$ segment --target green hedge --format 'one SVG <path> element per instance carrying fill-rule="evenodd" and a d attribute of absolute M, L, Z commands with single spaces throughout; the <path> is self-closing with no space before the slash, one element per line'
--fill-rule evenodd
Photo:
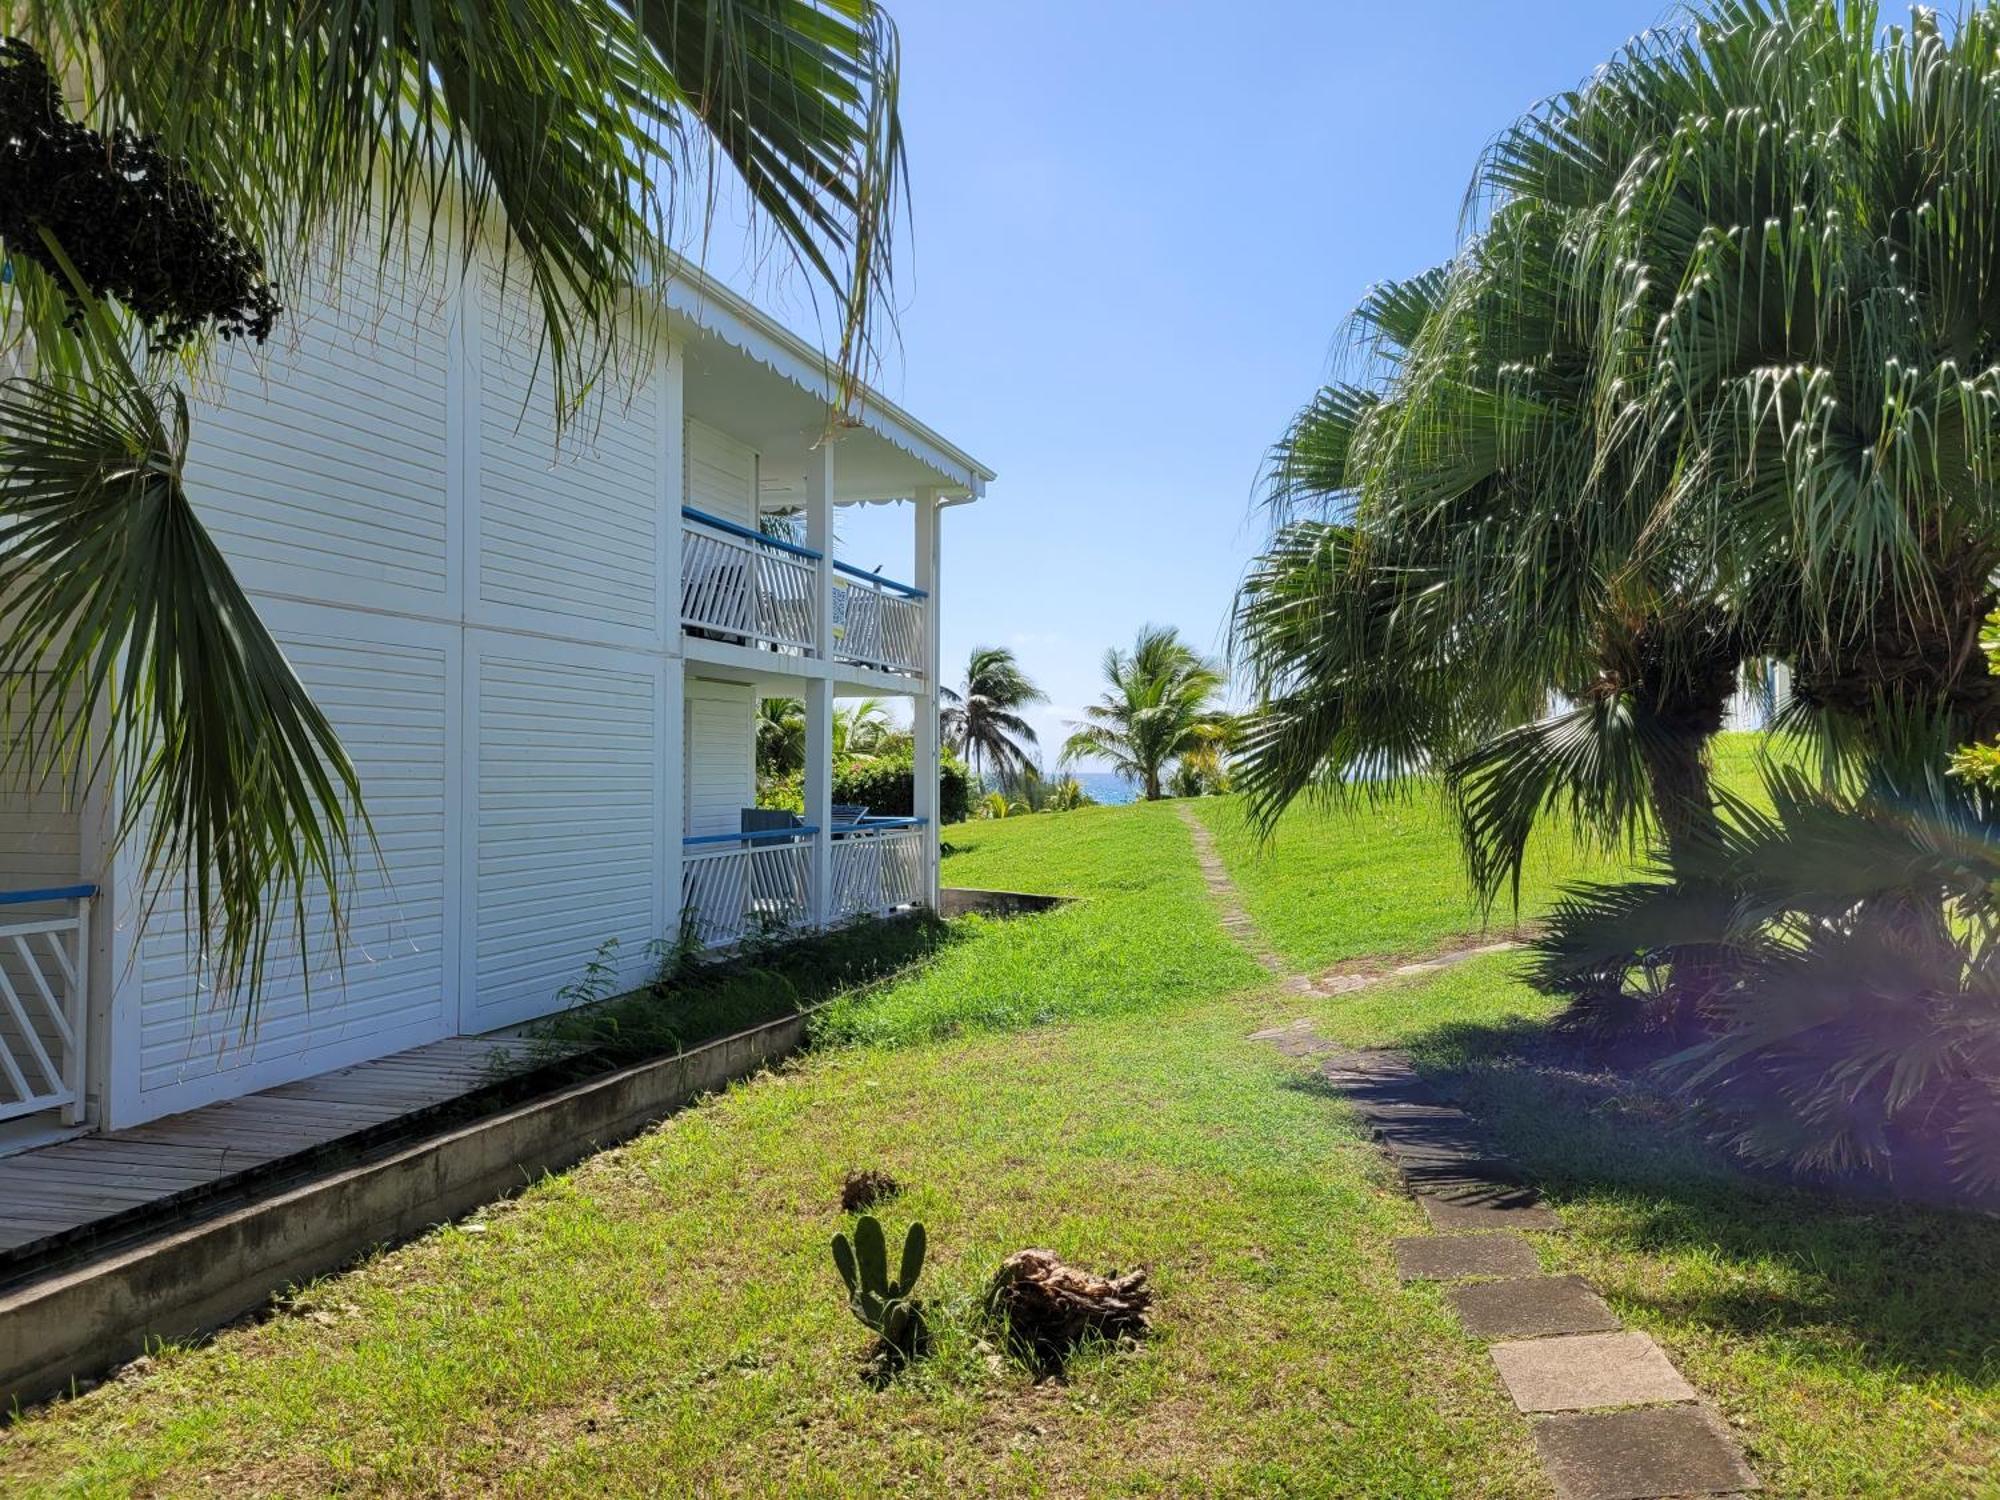
<path fill-rule="evenodd" d="M 864 805 L 875 816 L 913 816 L 913 758 L 905 754 L 843 763 L 835 768 L 832 792 L 833 802 Z M 969 778 L 965 766 L 948 752 L 940 762 L 940 810 L 942 823 L 962 822 L 969 816 Z M 758 805 L 803 811 L 803 773 L 793 772 L 779 778 L 767 778 L 759 787 Z"/>

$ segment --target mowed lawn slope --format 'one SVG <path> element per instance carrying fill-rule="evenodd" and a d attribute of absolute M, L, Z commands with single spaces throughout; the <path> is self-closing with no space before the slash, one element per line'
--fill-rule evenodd
<path fill-rule="evenodd" d="M 1280 954 L 1300 968 L 1316 969 L 1363 957 L 1420 955 L 1465 939 L 1509 939 L 1548 908 L 1568 881 L 1616 876 L 1635 867 L 1628 853 L 1583 850 L 1558 819 L 1532 839 L 1516 906 L 1513 892 L 1505 891 L 1490 911 L 1481 911 L 1468 882 L 1455 825 L 1434 785 L 1415 781 L 1405 794 L 1335 805 L 1311 798 L 1293 805 L 1266 837 L 1252 824 L 1239 797 L 1207 798 L 1194 804 L 1209 827 L 1247 909 Z M 1758 761 L 1769 742 L 1759 734 L 1720 735 L 1714 757 L 1718 783 L 1743 796 L 1758 796 Z"/>
<path fill-rule="evenodd" d="M 1227 937 L 1217 922 L 1194 858 L 1191 835 L 1168 803 L 971 822 L 947 828 L 944 884 L 1071 897 L 1064 907 L 1029 920 L 968 919 L 957 925 L 956 937 L 924 971 L 879 991 L 857 994 L 834 1004 L 821 1020 L 821 1034 L 832 1039 L 905 1042 L 957 1033 L 1154 1010 L 1251 986 L 1265 977 L 1261 968 Z"/>
<path fill-rule="evenodd" d="M 1406 1497 L 1543 1494 L 1529 1447 L 1475 1344 L 1460 1336 L 1437 1298 L 1398 1290 L 1388 1241 L 1422 1224 L 1349 1118 L 1312 1088 L 1304 1072 L 1246 1034 L 1276 1015 L 1264 1000 L 1227 998 L 1259 971 L 1227 945 L 1200 891 L 1187 832 L 1168 809 L 1150 807 L 970 829 L 952 872 L 1090 894 L 1057 915 L 975 926 L 930 972 L 877 996 L 895 1034 L 961 1026 L 985 1030 L 943 1041 L 835 1047 L 699 1106 L 511 1202 L 303 1291 L 268 1321 L 159 1358 L 92 1393 L 28 1415 L 0 1437 L 0 1493 L 873 1494 L 1328 1494 Z M 1138 1351 L 1083 1356 L 1064 1381 L 1039 1383 L 984 1343 L 974 1304 L 1004 1254 L 1033 1244 L 1100 1268 L 1148 1266 L 1159 1294 L 1158 1335 Z M 843 1171 L 885 1167 L 910 1188 L 882 1211 L 893 1233 L 921 1217 L 933 1247 L 922 1289 L 935 1310 L 936 1353 L 884 1392 L 858 1378 L 867 1335 L 845 1310 L 827 1250 Z M 1090 1020 L 1007 1033 L 991 1027 L 1043 1011 Z"/>
<path fill-rule="evenodd" d="M 0 1429 L 0 1494 L 530 1494 L 1547 1496 L 1526 1423 L 1507 1405 L 1482 1345 L 1458 1331 L 1437 1288 L 1396 1284 L 1390 1240 L 1424 1227 L 1377 1152 L 1304 1061 L 1282 1057 L 1248 1033 L 1302 1016 L 1348 1045 L 1401 1045 L 1498 1129 L 1564 1216 L 1565 1233 L 1536 1237 L 1546 1268 L 1587 1274 L 1629 1324 L 1652 1333 L 1732 1424 L 1773 1496 L 1961 1497 L 2000 1493 L 2000 1223 L 1816 1195 L 1737 1176 L 1647 1091 L 1537 1053 L 1550 1003 L 1517 984 L 1505 956 L 1332 999 L 1284 992 L 1228 943 L 1203 895 L 1187 831 L 1171 806 L 1038 816 L 951 830 L 950 883 L 1067 892 L 1080 899 L 1050 916 L 963 925 L 923 970 L 842 1000 L 827 1036 L 867 1036 L 731 1090 L 511 1201 L 302 1291 L 261 1324 L 233 1329 Z M 1135 1351 L 1086 1353 L 1060 1382 L 1037 1383 L 986 1343 L 976 1297 L 1003 1254 L 1029 1244 L 1102 1268 L 1148 1266 L 1159 1294 L 1157 1337 Z M 938 1335 L 934 1355 L 882 1392 L 858 1378 L 867 1335 L 845 1312 L 827 1249 L 841 1174 L 863 1165 L 888 1169 L 909 1187 L 881 1211 L 893 1235 L 919 1217 L 932 1233 L 924 1286 Z M 1450 842 L 1418 855 L 1449 869 Z"/>

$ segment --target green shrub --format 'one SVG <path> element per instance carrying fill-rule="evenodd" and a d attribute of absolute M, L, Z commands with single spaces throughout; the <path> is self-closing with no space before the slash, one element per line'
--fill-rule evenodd
<path fill-rule="evenodd" d="M 913 757 L 906 753 L 847 761 L 835 767 L 831 799 L 836 802 L 866 806 L 874 816 L 913 816 Z M 961 823 L 969 816 L 969 778 L 964 764 L 948 751 L 940 758 L 940 822 Z M 759 781 L 758 806 L 804 812 L 804 772 L 792 772 Z"/>

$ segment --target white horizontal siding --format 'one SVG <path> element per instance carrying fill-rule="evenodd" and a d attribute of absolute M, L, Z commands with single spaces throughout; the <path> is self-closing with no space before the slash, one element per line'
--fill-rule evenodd
<path fill-rule="evenodd" d="M 606 938 L 619 938 L 625 960 L 636 965 L 656 931 L 659 853 L 659 720 L 656 670 L 628 659 L 621 669 L 599 663 L 585 647 L 569 660 L 536 659 L 495 646 L 478 661 L 476 883 L 472 1030 L 505 1024 L 553 1010 L 557 991 L 577 977 Z"/>
<path fill-rule="evenodd" d="M 19 744 L 19 730 L 6 715 L 23 716 L 31 684 L 17 686 L 22 696 L 10 710 L 4 695 L 0 695 L 0 766 L 9 767 L 0 777 L 0 891 L 53 887 L 79 883 L 81 867 L 78 800 L 64 780 L 31 777 L 13 758 Z M 4 921 L 6 908 L 0 908 L 0 921 Z"/>
<path fill-rule="evenodd" d="M 240 343 L 230 346 L 195 415 L 187 482 L 205 522 L 250 584 L 334 602 L 355 600 L 436 608 L 448 585 L 447 419 L 450 314 L 441 273 L 412 272 L 402 285 L 385 286 L 371 270 L 355 266 L 310 288 L 281 317 L 278 331 L 263 349 Z"/>
<path fill-rule="evenodd" d="M 684 446 L 686 470 L 684 485 L 690 507 L 753 529 L 757 522 L 758 456 L 753 449 L 704 424 L 691 420 L 686 423 Z"/>
<path fill-rule="evenodd" d="M 689 679 L 686 689 L 685 814 L 688 835 L 702 835 L 739 832 L 741 809 L 755 805 L 754 747 L 756 698 L 750 686 Z"/>
<path fill-rule="evenodd" d="M 196 983 L 183 915 L 170 897 L 151 913 L 138 954 L 140 1110 L 152 1116 L 354 1059 L 357 1044 L 366 1056 L 450 1033 L 452 1019 L 446 987 L 447 772 L 450 672 L 445 647 L 358 639 L 329 614 L 318 630 L 276 630 L 302 680 L 332 720 L 360 775 L 378 850 L 361 843 L 346 900 L 347 941 L 338 944 L 321 910 L 308 916 L 307 962 L 301 964 L 291 924 L 283 924 L 268 965 L 252 1026 Z"/>
<path fill-rule="evenodd" d="M 548 351 L 537 340 L 525 288 L 489 274 L 482 301 L 479 437 L 479 599 L 568 623 L 566 632 L 603 636 L 602 626 L 656 636 L 659 601 L 657 545 L 664 493 L 659 467 L 659 416 L 655 386 L 649 381 L 635 396 L 607 375 L 610 390 L 579 415 L 558 444 Z"/>

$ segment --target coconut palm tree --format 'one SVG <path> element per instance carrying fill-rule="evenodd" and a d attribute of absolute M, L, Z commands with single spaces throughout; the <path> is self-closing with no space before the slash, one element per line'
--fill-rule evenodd
<path fill-rule="evenodd" d="M 805 768 L 807 736 L 803 702 L 795 697 L 768 698 L 759 699 L 755 747 L 757 771 L 760 780 L 797 773 Z"/>
<path fill-rule="evenodd" d="M 1161 799 L 1163 769 L 1179 758 L 1203 755 L 1229 732 L 1227 716 L 1214 706 L 1227 680 L 1219 667 L 1180 640 L 1176 628 L 1149 624 L 1141 628 L 1130 653 L 1114 647 L 1105 654 L 1102 671 L 1111 689 L 1086 710 L 1083 722 L 1073 722 L 1060 756 L 1064 765 L 1086 757 L 1105 760 L 1116 772 L 1140 783 L 1146 800 Z"/>
<path fill-rule="evenodd" d="M 911 747 L 910 730 L 896 726 L 883 699 L 870 697 L 834 708 L 831 734 L 833 759 L 836 764 L 907 752 Z M 781 776 L 805 769 L 807 730 L 803 701 L 795 698 L 760 698 L 756 731 L 756 752 L 759 777 Z"/>
<path fill-rule="evenodd" d="M 1016 787 L 1037 767 L 1029 748 L 1038 745 L 1036 733 L 1019 710 L 1048 699 L 1020 667 L 1011 649 L 982 646 L 972 649 L 963 686 L 957 690 L 942 688 L 946 705 L 941 711 L 941 730 L 946 741 L 965 761 L 979 783 L 991 772 L 1005 789 Z"/>
<path fill-rule="evenodd" d="M 675 197 L 713 161 L 732 173 L 779 242 L 839 299 L 842 371 L 860 368 L 891 269 L 889 245 L 903 182 L 896 32 L 875 0 L 592 0 L 530 7 L 470 0 L 304 7 L 288 3 L 105 5 L 85 0 L 24 0 L 0 55 L 0 229 L 11 275 L 0 285 L 0 324 L 27 373 L 0 388 L 0 664 L 20 735 L 13 756 L 30 777 L 107 770 L 129 788 L 122 835 L 137 836 L 148 887 L 177 887 L 220 992 L 256 982 L 276 915 L 301 913 L 310 891 L 338 912 L 342 870 L 367 824 L 354 769 L 202 527 L 183 470 L 190 432 L 184 381 L 216 337 L 263 339 L 313 256 L 464 259 L 478 242 L 502 246 L 515 281 L 539 306 L 562 419 L 602 376 L 653 346 L 629 333 L 634 299 L 679 211 Z"/>
<path fill-rule="evenodd" d="M 885 700 L 869 697 L 835 708 L 833 720 L 833 754 L 836 762 L 869 760 L 910 751 L 911 732 L 895 725 Z"/>

